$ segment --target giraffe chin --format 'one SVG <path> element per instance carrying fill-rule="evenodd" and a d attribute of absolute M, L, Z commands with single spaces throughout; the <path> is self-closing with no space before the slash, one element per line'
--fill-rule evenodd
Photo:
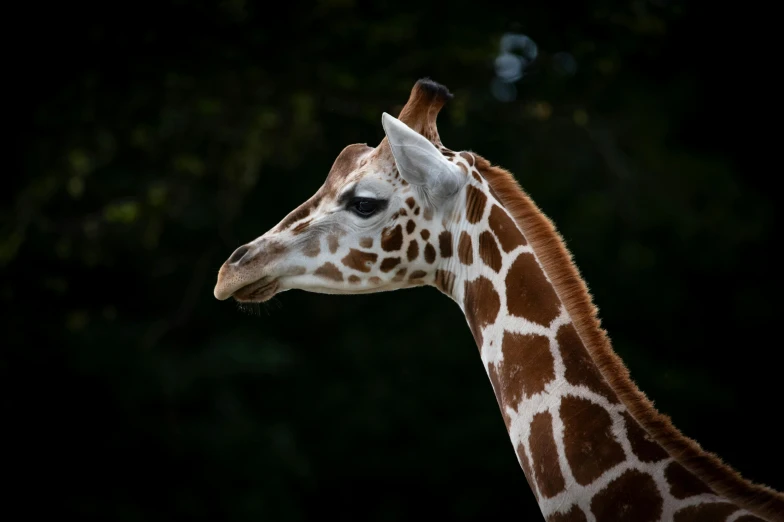
<path fill-rule="evenodd" d="M 279 285 L 277 280 L 270 280 L 265 278 L 245 286 L 234 292 L 232 295 L 236 301 L 244 303 L 262 303 L 271 299 L 278 292 Z"/>

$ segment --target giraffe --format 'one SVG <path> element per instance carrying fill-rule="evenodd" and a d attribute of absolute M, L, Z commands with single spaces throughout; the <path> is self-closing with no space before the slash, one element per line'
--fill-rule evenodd
<path fill-rule="evenodd" d="M 543 515 L 548 522 L 667 521 L 784 522 L 784 494 L 749 481 L 674 427 L 634 384 L 600 324 L 592 299 L 557 230 L 508 172 L 470 151 L 455 152 L 442 145 L 436 125 L 437 114 L 452 96 L 446 87 L 426 78 L 417 82 L 398 118 L 382 113 L 385 137 L 375 149 L 365 144 L 348 145 L 337 157 L 320 190 L 268 232 L 235 250 L 219 270 L 213 296 L 222 301 L 231 297 L 240 302 L 263 302 L 290 288 L 329 294 L 371 293 L 425 285 L 433 286 L 460 305 L 477 346 L 519 463 Z"/>

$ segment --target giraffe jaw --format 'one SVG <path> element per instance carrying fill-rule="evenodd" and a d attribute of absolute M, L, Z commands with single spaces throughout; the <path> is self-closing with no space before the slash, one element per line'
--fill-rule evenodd
<path fill-rule="evenodd" d="M 262 303 L 268 301 L 278 292 L 279 286 L 278 280 L 265 277 L 264 278 L 244 286 L 234 292 L 232 295 L 236 301 L 244 303 Z"/>

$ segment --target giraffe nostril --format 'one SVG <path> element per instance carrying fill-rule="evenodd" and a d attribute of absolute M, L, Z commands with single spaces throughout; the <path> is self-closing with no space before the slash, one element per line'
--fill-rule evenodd
<path fill-rule="evenodd" d="M 247 245 L 240 247 L 236 250 L 234 252 L 231 256 L 228 261 L 231 264 L 235 264 L 239 262 L 250 249 Z"/>

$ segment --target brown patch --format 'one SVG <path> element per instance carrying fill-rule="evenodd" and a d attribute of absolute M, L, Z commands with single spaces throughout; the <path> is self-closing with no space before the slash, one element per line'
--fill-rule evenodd
<path fill-rule="evenodd" d="M 381 263 L 380 268 L 382 272 L 389 272 L 402 261 L 400 257 L 395 257 L 393 258 L 385 258 Z"/>
<path fill-rule="evenodd" d="M 353 144 L 345 147 L 338 156 L 332 166 L 325 182 L 325 187 L 328 193 L 334 194 L 338 188 L 348 176 L 352 172 L 357 168 L 359 162 L 359 158 L 366 153 L 373 149 L 365 144 Z"/>
<path fill-rule="evenodd" d="M 452 256 L 453 249 L 452 242 L 452 234 L 448 231 L 444 231 L 439 234 L 438 239 L 439 243 L 440 254 L 442 258 L 448 258 Z"/>
<path fill-rule="evenodd" d="M 627 435 L 633 452 L 641 462 L 652 463 L 668 458 L 668 454 L 655 442 L 651 438 L 631 416 L 628 412 L 622 412 L 621 415 L 624 419 Z"/>
<path fill-rule="evenodd" d="M 334 254 L 337 250 L 339 246 L 339 236 L 336 234 L 330 234 L 327 239 L 328 246 L 330 253 Z"/>
<path fill-rule="evenodd" d="M 662 514 L 663 500 L 652 477 L 635 469 L 629 469 L 612 481 L 603 489 L 596 494 L 591 501 L 590 507 L 597 520 L 619 522 L 651 522 L 658 521 Z"/>
<path fill-rule="evenodd" d="M 534 494 L 538 501 L 537 491 L 534 485 L 534 479 L 528 458 L 527 457 L 524 448 L 522 444 L 518 444 L 516 450 L 518 457 L 520 463 L 525 476 L 531 490 Z"/>
<path fill-rule="evenodd" d="M 408 261 L 413 261 L 418 256 L 419 250 L 418 244 L 416 240 L 411 240 L 408 247 L 407 252 L 407 257 Z"/>
<path fill-rule="evenodd" d="M 446 149 L 442 149 L 441 151 L 444 156 L 451 159 L 452 158 L 456 155 L 455 154 L 453 151 Z"/>
<path fill-rule="evenodd" d="M 474 165 L 474 159 L 473 155 L 466 152 L 460 152 L 459 155 L 468 162 L 469 165 L 472 166 Z"/>
<path fill-rule="evenodd" d="M 320 251 L 320 245 L 318 237 L 310 238 L 304 246 L 302 251 L 305 256 L 309 257 L 315 257 L 319 255 Z"/>
<path fill-rule="evenodd" d="M 688 462 L 690 468 L 718 493 L 744 508 L 764 518 L 779 518 L 784 509 L 784 494 L 747 480 L 713 454 L 707 452 L 695 441 L 686 437 L 673 425 L 668 417 L 658 412 L 651 402 L 634 384 L 623 362 L 613 350 L 605 330 L 601 326 L 592 298 L 561 237 L 552 223 L 522 189 L 512 175 L 504 169 L 493 166 L 485 159 L 475 155 L 477 167 L 489 184 L 490 192 L 511 215 L 537 255 L 549 277 L 555 284 L 559 295 L 564 296 L 564 305 L 574 323 L 579 336 L 610 385 L 640 424 L 670 455 L 683 462 Z"/>
<path fill-rule="evenodd" d="M 426 241 L 429 239 L 430 235 L 430 234 L 429 230 L 425 229 L 422 229 L 420 233 L 421 237 Z"/>
<path fill-rule="evenodd" d="M 401 249 L 403 238 L 402 228 L 399 224 L 390 230 L 385 228 L 382 233 L 381 245 L 384 251 L 396 251 Z"/>
<path fill-rule="evenodd" d="M 420 213 L 420 207 L 417 207 L 414 211 L 414 215 L 418 216 Z"/>
<path fill-rule="evenodd" d="M 579 506 L 575 504 L 571 508 L 570 510 L 564 513 L 554 513 L 547 517 L 547 522 L 588 522 L 585 514 Z"/>
<path fill-rule="evenodd" d="M 382 282 L 381 278 L 380 278 L 376 276 L 372 276 L 369 280 L 370 283 L 376 285 L 381 284 Z"/>
<path fill-rule="evenodd" d="M 665 477 L 669 485 L 671 494 L 678 499 L 682 499 L 706 493 L 713 493 L 713 491 L 701 480 L 677 462 L 674 461 L 669 464 L 665 470 Z"/>
<path fill-rule="evenodd" d="M 554 289 L 546 279 L 542 270 L 533 255 L 529 253 L 523 253 L 514 261 L 506 277 L 507 303 L 509 314 L 519 317 L 547 326 L 558 316 L 560 303 Z"/>
<path fill-rule="evenodd" d="M 564 447 L 565 455 L 574 475 L 575 480 L 582 485 L 590 484 L 604 473 L 614 466 L 625 460 L 623 449 L 612 434 L 612 420 L 610 414 L 602 407 L 582 398 L 571 396 L 567 396 L 562 399 L 559 412 L 564 425 Z"/>
<path fill-rule="evenodd" d="M 473 254 L 472 241 L 470 235 L 466 232 L 462 230 L 460 237 L 458 247 L 458 257 L 461 263 L 467 265 L 471 265 L 473 262 Z"/>
<path fill-rule="evenodd" d="M 327 262 L 316 269 L 314 273 L 317 277 L 318 276 L 340 282 L 344 281 L 343 280 L 343 275 L 338 268 L 333 263 Z"/>
<path fill-rule="evenodd" d="M 414 198 L 412 197 L 410 197 L 405 200 L 405 202 L 409 208 L 413 209 L 416 203 Z"/>
<path fill-rule="evenodd" d="M 284 218 L 277 227 L 279 231 L 285 230 L 295 223 L 305 218 L 310 215 L 311 209 L 315 206 L 312 201 L 308 201 L 299 206 Z"/>
<path fill-rule="evenodd" d="M 348 267 L 361 272 L 370 272 L 370 266 L 375 263 L 378 257 L 376 253 L 365 252 L 351 248 L 346 256 L 341 260 L 342 264 Z"/>
<path fill-rule="evenodd" d="M 298 235 L 303 232 L 307 229 L 312 220 L 308 220 L 300 223 L 295 226 L 292 230 L 292 234 L 294 235 Z"/>
<path fill-rule="evenodd" d="M 483 181 L 479 174 L 474 170 L 472 170 L 471 173 L 474 179 L 481 184 L 482 184 Z"/>
<path fill-rule="evenodd" d="M 468 168 L 462 163 L 458 163 L 457 165 L 462 171 L 465 175 L 468 175 Z"/>
<path fill-rule="evenodd" d="M 452 295 L 455 280 L 455 276 L 452 272 L 445 270 L 439 270 L 441 269 L 435 271 L 435 285 L 439 290 L 448 295 Z"/>
<path fill-rule="evenodd" d="M 409 281 L 413 280 L 420 279 L 424 278 L 427 274 L 426 272 L 419 270 L 412 272 L 409 277 Z"/>
<path fill-rule="evenodd" d="M 552 416 L 548 411 L 535 414 L 530 425 L 529 448 L 530 446 L 533 467 L 541 495 L 546 498 L 551 498 L 565 489 L 565 482 L 560 469 L 557 450 L 553 435 Z"/>
<path fill-rule="evenodd" d="M 360 282 L 360 278 L 358 276 L 354 275 L 350 275 L 348 278 L 348 282 L 354 284 L 356 284 Z"/>
<path fill-rule="evenodd" d="M 466 195 L 466 218 L 469 223 L 474 224 L 478 222 L 482 217 L 487 199 L 486 195 L 478 189 L 471 185 L 468 185 Z"/>
<path fill-rule="evenodd" d="M 431 243 L 427 243 L 424 249 L 424 257 L 427 263 L 431 264 L 435 261 L 436 253 L 435 249 Z"/>
<path fill-rule="evenodd" d="M 398 212 L 394 215 L 393 215 L 392 219 L 395 219 L 398 215 L 401 216 L 407 216 L 408 214 L 406 209 L 404 208 L 400 208 Z"/>
<path fill-rule="evenodd" d="M 485 231 L 479 235 L 479 254 L 484 263 L 489 267 L 496 272 L 500 271 L 502 264 L 501 254 L 492 233 Z"/>
<path fill-rule="evenodd" d="M 296 267 L 292 267 L 288 272 L 288 275 L 292 276 L 296 276 L 305 274 L 307 270 L 304 266 L 294 266 Z"/>
<path fill-rule="evenodd" d="M 433 215 L 433 209 L 430 207 L 425 207 L 423 211 L 423 216 L 425 220 L 429 221 L 432 219 Z"/>
<path fill-rule="evenodd" d="M 416 227 L 415 222 L 412 220 L 408 220 L 406 227 L 406 231 L 408 235 L 412 234 Z"/>
<path fill-rule="evenodd" d="M 407 268 L 405 268 L 405 267 L 398 270 L 393 278 L 394 283 L 395 282 L 399 282 L 403 280 L 407 272 Z"/>
<path fill-rule="evenodd" d="M 364 237 L 366 238 L 361 238 L 359 242 L 359 245 L 364 248 L 371 248 L 373 245 L 373 238 L 369 237 Z"/>
<path fill-rule="evenodd" d="M 508 253 L 517 247 L 526 244 L 524 237 L 507 213 L 496 205 L 493 205 L 489 216 L 489 225 L 497 237 L 504 251 Z"/>
<path fill-rule="evenodd" d="M 503 362 L 501 366 L 501 381 L 503 389 L 503 398 L 506 405 L 516 408 L 521 398 L 521 392 L 528 396 L 542 392 L 546 383 L 555 378 L 554 361 L 550 348 L 550 342 L 547 337 L 534 334 L 521 334 L 504 331 L 502 343 Z"/>
<path fill-rule="evenodd" d="M 483 343 L 482 328 L 494 322 L 500 310 L 500 298 L 491 281 L 483 276 L 481 276 L 473 281 L 465 281 L 464 286 L 464 311 L 472 333 L 475 339 L 477 346 L 481 348 Z"/>
<path fill-rule="evenodd" d="M 686 507 L 674 513 L 673 522 L 724 522 L 729 515 L 737 511 L 738 507 L 734 504 L 723 502 L 711 502 Z"/>
<path fill-rule="evenodd" d="M 618 398 L 599 371 L 572 324 L 566 324 L 561 326 L 556 336 L 565 367 L 565 377 L 568 382 L 576 386 L 584 386 L 595 393 L 602 395 L 612 403 L 618 403 Z"/>

